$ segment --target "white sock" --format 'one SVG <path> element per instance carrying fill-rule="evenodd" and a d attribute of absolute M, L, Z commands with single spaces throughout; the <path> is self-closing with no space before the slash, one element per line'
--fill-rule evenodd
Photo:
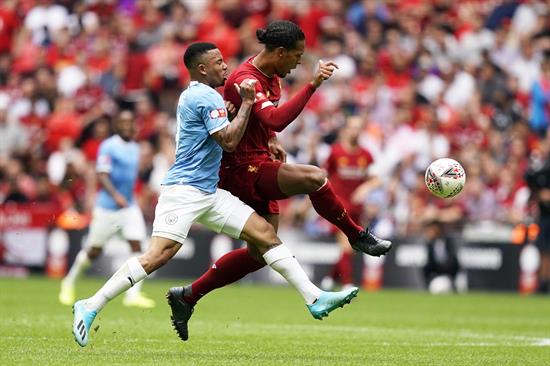
<path fill-rule="evenodd" d="M 94 310 L 98 312 L 105 306 L 107 302 L 114 298 L 147 277 L 147 274 L 139 262 L 136 256 L 125 262 L 119 269 L 93 296 L 86 300 L 86 305 L 89 310 Z"/>
<path fill-rule="evenodd" d="M 312 304 L 320 295 L 322 291 L 310 281 L 308 277 L 298 262 L 285 245 L 281 244 L 276 247 L 271 249 L 262 256 L 268 265 L 280 274 L 301 293 L 307 304 Z"/>
<path fill-rule="evenodd" d="M 63 279 L 64 283 L 75 286 L 74 285 L 76 281 L 80 276 L 83 273 L 91 266 L 91 261 L 86 251 L 82 249 L 77 255 L 73 264 L 65 278 Z"/>
<path fill-rule="evenodd" d="M 143 280 L 138 282 L 137 283 L 126 291 L 125 296 L 128 299 L 134 299 L 141 293 L 141 289 L 143 285 L 144 281 Z"/>

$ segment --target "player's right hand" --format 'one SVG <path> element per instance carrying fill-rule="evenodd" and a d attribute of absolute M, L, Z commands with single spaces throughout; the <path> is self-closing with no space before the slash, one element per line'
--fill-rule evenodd
<path fill-rule="evenodd" d="M 113 198 L 118 206 L 121 208 L 125 208 L 128 207 L 128 202 L 127 200 L 122 194 L 118 193 Z"/>
<path fill-rule="evenodd" d="M 315 88 L 318 88 L 322 83 L 324 81 L 330 78 L 336 69 L 340 68 L 336 63 L 332 61 L 324 62 L 320 59 L 318 63 L 318 68 L 313 79 L 312 83 Z"/>
<path fill-rule="evenodd" d="M 258 80 L 252 79 L 245 79 L 238 85 L 235 83 L 234 85 L 244 102 L 245 101 L 254 102 L 256 93 L 255 90 L 255 85 L 257 81 Z"/>

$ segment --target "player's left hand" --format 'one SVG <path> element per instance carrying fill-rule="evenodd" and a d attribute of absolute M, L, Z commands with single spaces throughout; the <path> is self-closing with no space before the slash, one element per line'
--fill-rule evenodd
<path fill-rule="evenodd" d="M 240 85 L 235 83 L 234 85 L 236 89 L 240 95 L 244 103 L 246 101 L 253 103 L 255 99 L 255 85 L 257 81 L 258 80 L 252 79 L 244 79 L 240 84 Z"/>
<path fill-rule="evenodd" d="M 236 116 L 237 112 L 236 107 L 229 101 L 225 100 L 225 106 L 227 110 L 228 114 L 228 118 L 230 121 Z"/>
<path fill-rule="evenodd" d="M 340 68 L 336 63 L 332 61 L 324 62 L 320 59 L 318 63 L 318 68 L 313 79 L 312 83 L 315 88 L 318 88 L 322 83 L 324 81 L 330 78 L 336 69 Z"/>
<path fill-rule="evenodd" d="M 279 142 L 277 138 L 278 137 L 272 137 L 268 142 L 268 146 L 271 154 L 271 158 L 274 160 L 279 161 L 283 163 L 285 163 L 287 158 L 287 153 Z"/>

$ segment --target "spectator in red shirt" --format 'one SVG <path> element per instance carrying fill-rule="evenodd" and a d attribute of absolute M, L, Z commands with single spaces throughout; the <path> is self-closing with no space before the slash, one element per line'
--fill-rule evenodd
<path fill-rule="evenodd" d="M 123 88 L 122 92 L 125 102 L 131 103 L 135 102 L 135 100 L 146 92 L 146 88 L 150 85 L 150 62 L 144 49 L 135 39 L 129 42 L 129 48 L 127 53 L 122 72 L 123 74 Z M 131 106 L 123 106 L 127 108 Z"/>
<path fill-rule="evenodd" d="M 17 15 L 15 11 L 15 8 L 17 4 L 17 1 L 11 0 L 4 0 L 0 6 L 0 54 L 5 53 L 11 52 L 13 39 L 18 23 Z"/>
<path fill-rule="evenodd" d="M 81 138 L 80 147 L 88 161 L 95 162 L 98 154 L 99 146 L 103 140 L 110 136 L 111 132 L 111 120 L 109 116 L 105 115 L 99 118 L 86 127 L 82 134 Z"/>
<path fill-rule="evenodd" d="M 47 135 L 45 145 L 48 151 L 52 152 L 58 149 L 60 141 L 65 137 L 69 137 L 74 141 L 79 137 L 82 129 L 81 122 L 79 115 L 76 113 L 73 99 L 65 98 L 57 100 L 54 112 L 48 120 L 46 125 Z"/>

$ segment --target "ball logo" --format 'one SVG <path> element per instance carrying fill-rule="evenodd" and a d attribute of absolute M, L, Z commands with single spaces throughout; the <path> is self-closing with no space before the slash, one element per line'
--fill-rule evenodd
<path fill-rule="evenodd" d="M 172 213 L 171 213 L 167 215 L 165 219 L 165 222 L 170 225 L 174 225 L 178 220 L 178 216 L 176 214 Z"/>

